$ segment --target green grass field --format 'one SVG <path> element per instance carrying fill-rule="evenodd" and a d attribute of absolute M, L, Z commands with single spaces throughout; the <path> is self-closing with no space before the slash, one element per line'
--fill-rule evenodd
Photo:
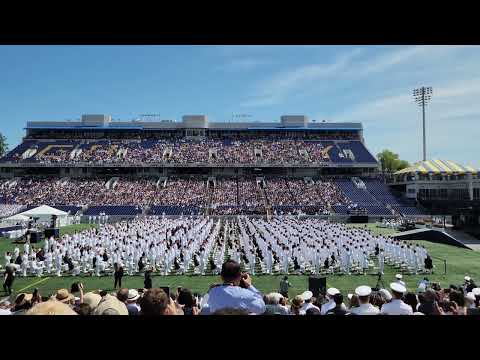
<path fill-rule="evenodd" d="M 427 277 L 432 281 L 438 281 L 444 286 L 452 283 L 459 284 L 463 282 L 463 277 L 468 274 L 476 279 L 480 279 L 480 252 L 476 252 L 466 249 L 440 244 L 436 244 L 424 241 L 418 241 L 426 247 L 434 259 L 435 273 Z M 17 277 L 14 284 L 14 293 L 33 291 L 33 288 L 38 287 L 42 295 L 46 296 L 61 288 L 69 288 L 74 281 L 82 281 L 87 291 L 99 289 L 113 290 L 113 277 L 59 277 L 53 276 L 44 278 L 30 277 Z M 181 286 L 189 288 L 196 292 L 205 293 L 212 283 L 220 282 L 220 278 L 216 276 L 153 276 L 153 286 L 167 286 L 174 288 Z M 375 286 L 377 281 L 376 275 L 334 275 L 327 277 L 327 286 L 333 286 L 338 288 L 344 293 L 353 292 L 358 285 L 366 285 Z M 278 290 L 279 282 L 282 276 L 262 275 L 253 277 L 253 284 L 264 293 Z M 308 288 L 308 276 L 300 276 L 290 275 L 289 279 L 293 286 L 290 292 L 290 296 L 301 293 Z M 143 288 L 143 277 L 139 276 L 130 277 L 124 276 L 122 286 L 130 288 Z M 404 275 L 404 279 L 409 289 L 414 291 L 423 276 Z M 0 249 L 2 265 L 4 261 L 3 256 L 5 251 L 15 248 L 10 240 L 0 238 Z M 68 226 L 61 229 L 61 234 L 73 233 L 91 227 L 87 224 Z M 384 282 L 387 287 L 398 271 L 391 267 L 385 266 Z M 368 224 L 369 228 L 378 233 L 394 233 L 389 229 L 377 229 L 374 224 Z M 444 276 L 444 263 L 436 258 L 447 259 L 447 274 Z"/>

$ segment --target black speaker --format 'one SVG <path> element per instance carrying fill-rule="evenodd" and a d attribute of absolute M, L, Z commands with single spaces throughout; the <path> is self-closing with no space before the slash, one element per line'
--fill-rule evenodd
<path fill-rule="evenodd" d="M 38 231 L 33 231 L 31 230 L 26 233 L 30 235 L 30 243 L 37 243 L 41 241 L 42 237 L 41 238 L 42 233 Z"/>
<path fill-rule="evenodd" d="M 53 236 L 56 239 L 60 238 L 59 237 L 59 229 L 57 228 L 48 228 L 44 230 L 44 232 L 45 238 L 49 238 Z"/>
<path fill-rule="evenodd" d="M 51 222 L 51 228 L 55 228 L 56 227 L 57 219 L 57 215 L 52 215 Z"/>
<path fill-rule="evenodd" d="M 318 297 L 319 294 L 325 295 L 326 293 L 326 278 L 324 277 L 309 277 L 308 283 L 309 289 L 313 294 L 314 297 Z"/>

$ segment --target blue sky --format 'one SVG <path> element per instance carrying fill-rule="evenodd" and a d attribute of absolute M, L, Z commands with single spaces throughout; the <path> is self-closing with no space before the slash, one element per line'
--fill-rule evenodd
<path fill-rule="evenodd" d="M 115 119 L 129 120 L 145 113 L 159 113 L 163 119 L 180 119 L 183 114 L 206 114 L 210 119 L 218 121 L 230 120 L 233 114 L 251 114 L 253 121 L 273 121 L 285 114 L 301 114 L 317 120 L 363 122 L 367 144 L 374 154 L 385 148 L 398 152 L 401 158 L 414 162 L 421 158 L 421 112 L 412 99 L 412 88 L 424 85 L 433 87 L 433 99 L 427 110 L 427 144 L 428 158 L 440 158 L 480 167 L 479 147 L 480 129 L 480 46 L 0 46 L 0 84 L 1 130 L 11 146 L 20 142 L 26 121 L 76 119 L 87 113 L 111 114 Z"/>

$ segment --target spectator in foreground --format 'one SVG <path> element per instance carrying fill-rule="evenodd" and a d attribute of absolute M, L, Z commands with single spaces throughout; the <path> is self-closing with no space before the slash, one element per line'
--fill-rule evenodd
<path fill-rule="evenodd" d="M 343 302 L 343 295 L 340 293 L 338 293 L 333 296 L 333 300 L 335 303 L 335 307 L 327 312 L 326 315 L 345 315 L 348 313 Z"/>
<path fill-rule="evenodd" d="M 83 297 L 83 304 L 87 304 L 88 305 L 90 310 L 90 314 L 93 314 L 95 310 L 98 306 L 102 298 L 99 294 L 92 292 L 87 292 Z M 85 312 L 85 308 L 80 311 Z M 77 312 L 79 312 L 78 309 Z"/>
<path fill-rule="evenodd" d="M 330 310 L 336 307 L 333 297 L 337 294 L 341 292 L 338 289 L 334 288 L 330 288 L 327 290 L 327 294 L 326 298 L 328 299 L 328 302 L 322 305 L 321 310 L 321 314 L 324 315 Z"/>
<path fill-rule="evenodd" d="M 350 310 L 354 308 L 359 307 L 359 302 L 358 295 L 356 294 L 348 294 L 347 296 L 349 301 L 349 305 L 348 309 Z"/>
<path fill-rule="evenodd" d="M 65 304 L 70 305 L 74 305 L 75 297 L 66 289 L 59 289 L 53 297 L 52 299 Z"/>
<path fill-rule="evenodd" d="M 305 313 L 305 315 L 321 315 L 321 314 L 320 310 L 316 307 L 312 307 L 308 309 Z"/>
<path fill-rule="evenodd" d="M 102 298 L 94 312 L 94 315 L 128 315 L 128 311 L 125 304 L 115 297 L 107 293 L 107 294 L 102 293 Z"/>
<path fill-rule="evenodd" d="M 409 293 L 406 293 L 404 300 L 405 303 L 411 307 L 413 312 L 416 312 L 418 307 L 418 299 L 416 294 L 411 292 L 407 292 Z"/>
<path fill-rule="evenodd" d="M 464 286 L 463 286 L 466 293 L 471 292 L 472 292 L 473 289 L 477 287 L 473 279 L 469 276 L 465 276 L 464 279 Z"/>
<path fill-rule="evenodd" d="M 181 314 L 177 309 L 174 302 L 162 289 L 158 288 L 153 288 L 146 291 L 140 301 L 140 315 L 154 316 L 167 315 L 179 315 Z"/>
<path fill-rule="evenodd" d="M 381 315 L 413 315 L 413 310 L 411 306 L 407 304 L 402 300 L 403 296 L 406 291 L 406 287 L 398 282 L 392 282 L 390 286 L 392 293 L 393 298 L 391 302 L 383 305 L 381 311 Z"/>
<path fill-rule="evenodd" d="M 417 309 L 417 311 L 422 313 L 426 315 L 435 315 L 436 313 L 436 295 L 434 290 L 432 289 L 428 289 L 422 294 L 421 301 Z"/>
<path fill-rule="evenodd" d="M 217 310 L 217 311 L 211 314 L 212 315 L 249 315 L 249 312 L 245 310 L 241 309 L 225 308 L 223 309 Z"/>
<path fill-rule="evenodd" d="M 89 304 L 85 303 L 81 303 L 74 308 L 74 311 L 79 315 L 83 316 L 87 316 L 92 314 L 92 309 Z"/>
<path fill-rule="evenodd" d="M 36 305 L 27 311 L 26 315 L 77 315 L 77 313 L 73 310 L 71 308 L 68 304 L 57 301 L 57 300 L 52 299 L 47 301 L 40 303 Z"/>
<path fill-rule="evenodd" d="M 240 309 L 245 310 L 249 313 L 260 315 L 264 313 L 266 307 L 261 294 L 252 284 L 252 280 L 249 274 L 246 273 L 242 274 L 239 263 L 232 260 L 228 260 L 222 265 L 221 276 L 223 284 L 215 286 L 210 289 L 208 303 L 210 313 L 214 313 L 221 309 L 227 308 Z"/>
<path fill-rule="evenodd" d="M 267 315 L 288 315 L 288 310 L 289 309 L 284 306 L 285 302 L 284 303 L 285 298 L 279 293 L 270 293 L 265 296 L 265 298 L 266 310 L 264 314 Z"/>
<path fill-rule="evenodd" d="M 350 313 L 354 315 L 378 315 L 381 311 L 370 303 L 370 296 L 373 290 L 368 286 L 360 286 L 355 289 L 355 293 L 358 297 L 359 305 L 360 306 L 350 309 Z"/>
<path fill-rule="evenodd" d="M 128 312 L 129 315 L 138 315 L 140 311 L 140 307 L 137 302 L 140 297 L 140 296 L 139 292 L 135 289 L 129 289 L 128 292 L 128 296 L 126 301 L 126 305 Z"/>
<path fill-rule="evenodd" d="M 391 301 L 392 300 L 392 296 L 390 292 L 386 289 L 380 289 L 378 293 L 379 293 L 383 300 L 384 300 L 383 303 L 387 303 Z M 383 304 L 382 305 L 383 307 Z"/>
<path fill-rule="evenodd" d="M 116 296 L 119 301 L 125 304 L 126 308 L 127 307 L 127 303 L 129 291 L 130 290 L 126 288 L 122 288 L 117 292 Z"/>
<path fill-rule="evenodd" d="M 15 300 L 14 305 L 11 311 L 16 314 L 23 314 L 27 311 L 32 307 L 31 302 L 31 300 L 33 296 L 30 294 L 20 293 Z"/>
<path fill-rule="evenodd" d="M 33 307 L 35 305 L 42 302 L 42 298 L 39 292 L 38 288 L 35 288 L 33 294 L 32 293 L 32 298 L 31 303 Z"/>
<path fill-rule="evenodd" d="M 307 310 L 311 308 L 316 308 L 319 310 L 320 310 L 317 306 L 313 305 L 312 302 L 313 293 L 310 291 L 306 291 L 301 295 L 304 301 L 304 303 L 301 309 L 301 311 L 306 313 Z"/>
<path fill-rule="evenodd" d="M 292 301 L 290 309 L 290 314 L 293 315 L 305 315 L 305 313 L 301 311 L 301 309 L 304 303 L 304 299 L 299 295 L 296 295 Z"/>
<path fill-rule="evenodd" d="M 185 316 L 186 315 L 198 315 L 199 311 L 198 306 L 197 308 L 196 300 L 193 294 L 190 290 L 185 288 L 181 288 L 178 292 L 177 302 L 182 308 Z"/>

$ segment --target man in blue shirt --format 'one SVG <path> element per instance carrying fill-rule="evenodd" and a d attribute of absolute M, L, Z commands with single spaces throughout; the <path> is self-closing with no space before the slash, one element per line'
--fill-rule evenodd
<path fill-rule="evenodd" d="M 241 272 L 240 265 L 235 261 L 229 260 L 222 265 L 221 276 L 224 283 L 211 288 L 208 294 L 208 306 L 210 314 L 222 309 L 239 309 L 247 311 L 250 314 L 264 314 L 266 307 L 262 295 L 252 284 L 252 280 L 249 274 Z"/>

